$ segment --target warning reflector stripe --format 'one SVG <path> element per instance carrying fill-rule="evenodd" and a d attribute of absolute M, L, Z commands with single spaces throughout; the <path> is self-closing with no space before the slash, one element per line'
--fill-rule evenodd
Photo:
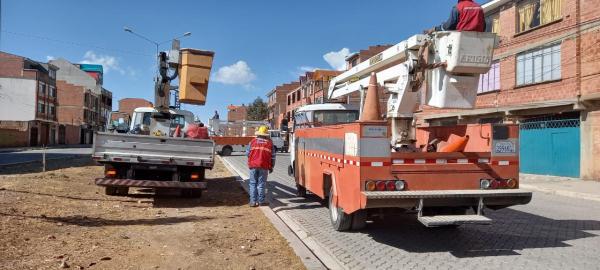
<path fill-rule="evenodd" d="M 392 164 L 396 165 L 413 164 L 489 164 L 503 166 L 513 165 L 517 165 L 519 161 L 492 161 L 491 163 L 489 158 L 481 158 L 477 159 L 396 159 L 392 160 Z"/>

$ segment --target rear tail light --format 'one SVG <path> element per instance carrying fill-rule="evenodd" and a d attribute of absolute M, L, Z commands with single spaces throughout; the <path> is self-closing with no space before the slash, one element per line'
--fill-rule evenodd
<path fill-rule="evenodd" d="M 406 185 L 405 181 L 401 180 L 382 180 L 380 181 L 367 181 L 365 184 L 365 190 L 368 191 L 400 191 L 405 190 L 406 186 Z"/>
<path fill-rule="evenodd" d="M 508 179 L 506 182 L 506 186 L 511 189 L 513 189 L 517 187 L 517 181 L 514 179 Z"/>
<path fill-rule="evenodd" d="M 191 173 L 190 178 L 192 180 L 199 180 L 199 173 Z"/>
<path fill-rule="evenodd" d="M 366 182 L 366 183 L 365 187 L 367 191 L 375 191 L 376 189 L 376 185 L 374 181 L 370 181 Z"/>
<path fill-rule="evenodd" d="M 487 179 L 481 179 L 480 182 L 480 188 L 483 189 L 489 189 L 491 186 L 491 181 Z"/>
<path fill-rule="evenodd" d="M 491 189 L 498 189 L 501 185 L 500 181 L 496 180 L 492 180 L 490 186 Z"/>
<path fill-rule="evenodd" d="M 396 185 L 395 181 L 387 181 L 386 184 L 386 190 L 391 191 L 395 191 L 396 189 Z"/>
<path fill-rule="evenodd" d="M 395 182 L 395 189 L 399 191 L 404 190 L 406 187 L 406 183 L 404 181 L 400 180 L 396 181 Z"/>
<path fill-rule="evenodd" d="M 105 171 L 105 175 L 106 177 L 115 178 L 117 174 L 117 173 L 116 169 L 109 169 Z"/>
<path fill-rule="evenodd" d="M 376 187 L 378 191 L 385 191 L 386 189 L 386 182 L 384 181 L 377 181 L 376 183 Z"/>

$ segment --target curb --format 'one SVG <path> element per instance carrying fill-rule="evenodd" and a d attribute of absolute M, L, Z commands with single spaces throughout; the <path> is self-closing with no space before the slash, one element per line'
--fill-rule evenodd
<path fill-rule="evenodd" d="M 328 252 L 315 241 L 311 239 L 308 233 L 301 229 L 299 225 L 286 214 L 280 212 L 276 213 L 269 207 L 260 207 L 261 210 L 274 226 L 287 241 L 297 255 L 301 260 L 307 269 L 344 269 L 344 267 Z M 230 172 L 235 175 L 237 179 L 246 192 L 248 192 L 247 187 L 243 182 L 242 173 L 238 170 L 226 160 L 219 156 L 219 158 Z"/>
<path fill-rule="evenodd" d="M 570 191 L 562 190 L 558 190 L 540 187 L 539 186 L 526 184 L 521 183 L 519 186 L 524 189 L 528 189 L 549 194 L 556 195 L 573 198 L 588 200 L 599 202 L 600 202 L 600 195 L 596 195 L 584 193 Z"/>

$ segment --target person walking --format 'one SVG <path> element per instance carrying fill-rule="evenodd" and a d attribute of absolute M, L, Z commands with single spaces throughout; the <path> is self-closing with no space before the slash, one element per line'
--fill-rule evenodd
<path fill-rule="evenodd" d="M 270 138 L 268 128 L 267 126 L 261 126 L 255 134 L 257 137 L 252 140 L 245 151 L 248 158 L 248 166 L 250 171 L 249 182 L 249 194 L 250 200 L 249 204 L 251 207 L 264 206 L 268 205 L 265 194 L 266 183 L 268 174 L 273 172 L 274 164 L 275 166 L 276 150 Z"/>

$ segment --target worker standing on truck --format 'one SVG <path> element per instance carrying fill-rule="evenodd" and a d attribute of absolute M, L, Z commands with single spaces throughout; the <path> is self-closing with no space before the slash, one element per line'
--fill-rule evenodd
<path fill-rule="evenodd" d="M 438 31 L 464 31 L 485 32 L 485 18 L 483 8 L 472 0 L 458 0 L 458 4 L 453 7 L 451 13 L 450 18 L 444 23 L 431 29 L 426 31 L 427 35 Z"/>
<path fill-rule="evenodd" d="M 269 204 L 265 200 L 265 192 L 267 177 L 269 173 L 272 173 L 275 164 L 276 150 L 269 136 L 269 130 L 267 126 L 261 126 L 255 134 L 257 137 L 253 139 L 248 146 L 246 152 L 248 159 L 248 166 L 250 171 L 249 184 L 249 192 L 250 200 L 249 205 L 252 207 L 256 207 L 260 205 L 264 206 Z"/>

